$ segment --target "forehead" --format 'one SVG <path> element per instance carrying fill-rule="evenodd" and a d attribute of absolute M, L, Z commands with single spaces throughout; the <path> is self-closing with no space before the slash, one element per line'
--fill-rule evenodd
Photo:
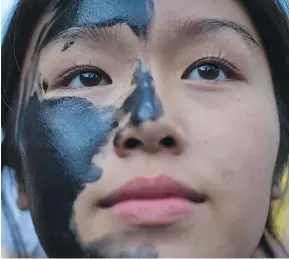
<path fill-rule="evenodd" d="M 77 0 L 71 0 L 59 5 L 57 17 L 50 30 L 46 40 L 50 40 L 56 36 L 59 33 L 73 27 L 106 27 L 124 23 L 128 25 L 137 36 L 145 36 L 149 25 L 153 15 L 154 10 L 153 1 L 151 0 Z"/>
<path fill-rule="evenodd" d="M 180 20 L 190 20 L 208 18 L 225 19 L 236 23 L 248 29 L 257 39 L 257 34 L 254 30 L 249 18 L 246 13 L 242 8 L 239 1 L 235 0 L 181 0 L 177 1 L 173 0 L 65 0 L 58 7 L 56 16 L 45 38 L 46 43 L 50 41 L 59 34 L 71 28 L 92 27 L 109 27 L 118 24 L 125 24 L 129 26 L 136 36 L 147 38 L 148 31 L 153 24 L 156 27 L 167 27 L 176 25 Z"/>

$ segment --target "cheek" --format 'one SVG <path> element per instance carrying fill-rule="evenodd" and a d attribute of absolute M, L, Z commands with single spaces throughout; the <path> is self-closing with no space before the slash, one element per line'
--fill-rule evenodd
<path fill-rule="evenodd" d="M 96 181 L 102 176 L 102 169 L 92 165 L 91 159 L 98 151 L 101 146 L 105 145 L 108 136 L 113 128 L 113 110 L 105 109 L 98 110 L 91 104 L 84 99 L 71 97 L 54 100 L 46 100 L 40 103 L 36 97 L 32 97 L 22 117 L 24 123 L 20 122 L 20 147 L 25 165 L 24 165 L 26 173 L 25 177 L 32 214 L 37 231 L 44 243 L 44 246 L 52 247 L 55 251 L 64 245 L 70 244 L 72 248 L 60 249 L 65 252 L 69 251 L 73 252 L 78 247 L 74 242 L 74 238 L 70 230 L 70 220 L 73 202 L 86 183 Z"/>
<path fill-rule="evenodd" d="M 224 224 L 229 232 L 232 239 L 241 240 L 240 246 L 249 247 L 259 242 L 260 238 L 263 233 L 267 217 L 270 201 L 272 178 L 276 160 L 279 143 L 279 127 L 277 115 L 276 116 L 273 107 L 259 106 L 244 103 L 245 107 L 233 109 L 232 113 L 226 114 L 222 121 L 221 117 L 218 121 L 218 127 L 221 129 L 215 132 L 215 136 L 210 135 L 212 143 L 214 147 L 209 152 L 214 152 L 212 160 L 216 169 L 216 175 L 210 175 L 215 184 L 211 189 L 214 194 L 214 198 L 218 206 L 217 215 L 224 216 L 220 223 Z M 245 225 L 239 223 L 246 222 Z"/>
<path fill-rule="evenodd" d="M 262 189 L 262 182 L 267 186 L 263 189 L 267 195 L 270 190 L 272 177 L 276 161 L 279 144 L 279 124 L 277 110 L 271 102 L 267 102 L 253 103 L 250 99 L 244 102 L 239 105 L 231 106 L 228 111 L 223 111 L 218 117 L 216 113 L 215 122 L 217 127 L 213 134 L 209 136 L 216 149 L 210 151 L 214 152 L 214 156 L 218 162 L 226 166 L 234 172 L 234 176 L 239 183 L 244 183 L 240 186 L 255 186 L 254 190 L 259 187 Z"/>
<path fill-rule="evenodd" d="M 189 108 L 190 114 L 182 124 L 189 139 L 188 147 L 184 163 L 189 164 L 192 171 L 187 177 L 189 182 L 199 183 L 208 194 L 211 202 L 207 212 L 200 221 L 205 222 L 210 222 L 211 238 L 219 239 L 216 233 L 221 233 L 228 244 L 232 244 L 240 254 L 248 254 L 248 249 L 255 249 L 264 230 L 269 206 L 272 180 L 279 144 L 279 124 L 277 111 L 273 98 L 260 94 L 244 94 L 237 98 L 232 94 L 225 94 L 217 101 L 215 96 L 210 98 L 210 102 L 201 105 L 191 102 L 182 113 L 186 114 Z"/>
<path fill-rule="evenodd" d="M 213 94 L 207 93 L 208 97 L 201 99 L 202 103 L 190 102 L 183 111 L 178 112 L 186 115 L 190 109 L 190 116 L 187 116 L 185 120 L 179 121 L 188 137 L 189 145 L 188 155 L 198 164 L 205 162 L 216 169 L 206 173 L 208 177 L 221 181 L 233 181 L 256 184 L 258 182 L 263 181 L 270 186 L 276 161 L 280 138 L 280 129 L 278 116 L 273 94 L 259 93 L 259 91 L 241 93 L 223 93 Z M 217 174 L 212 172 L 215 171 L 232 171 L 234 178 L 223 179 L 227 174 Z"/>

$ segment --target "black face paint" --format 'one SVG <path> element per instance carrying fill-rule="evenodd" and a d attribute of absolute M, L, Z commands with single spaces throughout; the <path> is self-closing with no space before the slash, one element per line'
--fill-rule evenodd
<path fill-rule="evenodd" d="M 25 115 L 21 117 L 22 121 L 20 130 L 21 138 L 22 155 L 25 157 L 26 181 L 34 223 L 43 246 L 49 257 L 80 257 L 85 256 L 70 229 L 70 221 L 72 214 L 72 205 L 85 183 L 97 181 L 101 177 L 102 169 L 91 165 L 92 158 L 98 151 L 99 147 L 105 145 L 107 138 L 113 127 L 113 112 L 111 108 L 96 109 L 91 103 L 84 99 L 73 97 L 62 98 L 55 100 L 46 100 L 40 103 L 35 95 L 26 108 Z"/>
<path fill-rule="evenodd" d="M 73 41 L 71 41 L 65 44 L 64 45 L 61 51 L 62 52 L 66 51 L 66 50 L 72 46 L 75 42 Z"/>
<path fill-rule="evenodd" d="M 137 36 L 147 38 L 148 28 L 154 15 L 154 6 L 152 0 L 79 0 L 70 0 L 59 9 L 60 13 L 56 21 L 50 29 L 48 34 L 45 40 L 44 45 L 50 41 L 61 32 L 73 27 L 106 27 L 124 23 L 128 25 Z"/>
<path fill-rule="evenodd" d="M 161 102 L 156 94 L 154 86 L 154 82 L 152 76 L 150 72 L 146 70 L 145 65 L 139 60 L 135 72 L 133 76 L 133 82 L 136 87 L 134 92 L 127 98 L 122 107 L 124 114 L 131 112 L 130 123 L 133 126 L 138 126 L 144 122 L 148 120 L 154 121 L 161 117 L 163 113 Z"/>
<path fill-rule="evenodd" d="M 114 237 L 106 236 L 102 238 L 101 239 L 82 246 L 84 251 L 86 251 L 87 255 L 91 258 L 105 258 L 113 257 L 117 256 L 113 254 L 112 248 L 115 241 Z"/>
<path fill-rule="evenodd" d="M 120 253 L 119 257 L 122 258 L 157 258 L 158 256 L 158 252 L 155 246 L 151 244 L 141 244 L 136 250 L 132 252 L 128 251 L 124 251 Z"/>
<path fill-rule="evenodd" d="M 42 83 L 42 87 L 45 92 L 47 91 L 48 87 L 48 82 L 45 78 Z"/>
<path fill-rule="evenodd" d="M 22 160 L 25 173 L 24 177 L 29 198 L 32 217 L 40 240 L 46 253 L 50 257 L 86 257 L 91 256 L 83 250 L 78 242 L 71 228 L 72 207 L 74 202 L 86 183 L 97 181 L 101 177 L 102 169 L 91 165 L 92 158 L 106 142 L 112 130 L 118 123 L 115 119 L 113 108 L 104 108 L 98 109 L 85 99 L 73 97 L 64 97 L 54 100 L 45 100 L 40 102 L 35 95 L 21 108 L 19 124 L 19 146 L 23 160 Z M 67 0 L 57 5 L 58 10 L 52 22 L 46 24 L 42 30 L 36 45 L 33 66 L 34 75 L 31 69 L 30 75 L 34 80 L 25 79 L 26 86 L 30 86 L 35 80 L 39 57 L 42 48 L 60 32 L 73 27 L 91 26 L 96 27 L 111 26 L 121 23 L 126 23 L 138 37 L 146 37 L 151 20 L 153 11 L 152 1 L 136 0 Z M 161 109 L 152 85 L 152 79 L 149 73 L 139 68 L 134 77 L 137 86 L 134 92 L 125 103 L 123 110 L 127 113 L 133 111 L 132 124 L 136 125 L 148 119 L 155 120 L 161 113 Z M 41 87 L 47 92 L 48 85 L 45 80 Z M 147 111 L 145 105 L 150 102 L 152 107 Z M 64 45 L 63 52 L 72 45 Z M 32 92 L 26 92 L 26 96 Z"/>
<path fill-rule="evenodd" d="M 125 243 L 123 240 L 118 240 L 109 236 L 107 236 L 97 241 L 85 246 L 84 248 L 88 253 L 91 258 L 158 258 L 158 254 L 159 254 L 158 250 L 156 246 L 152 244 L 146 244 L 148 243 L 141 244 L 136 248 L 130 249 L 124 249 Z"/>

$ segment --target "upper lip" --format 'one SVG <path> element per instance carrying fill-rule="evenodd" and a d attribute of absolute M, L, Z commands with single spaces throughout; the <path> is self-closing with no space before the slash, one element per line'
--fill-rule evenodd
<path fill-rule="evenodd" d="M 99 202 L 99 207 L 108 208 L 113 206 L 118 203 L 129 200 L 144 199 L 158 199 L 174 197 L 183 198 L 191 201 L 195 203 L 202 203 L 206 201 L 206 196 L 198 192 L 191 188 L 187 185 L 181 182 L 175 180 L 165 175 L 161 175 L 153 178 L 138 177 L 131 181 L 126 184 Z"/>

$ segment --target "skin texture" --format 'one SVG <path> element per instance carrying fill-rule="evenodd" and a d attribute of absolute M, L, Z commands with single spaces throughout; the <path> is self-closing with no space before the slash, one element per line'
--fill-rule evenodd
<path fill-rule="evenodd" d="M 37 233 L 49 257 L 250 257 L 254 252 L 264 231 L 271 195 L 272 178 L 279 144 L 279 124 L 272 82 L 265 54 L 250 20 L 235 0 L 194 0 L 194 5 L 190 0 L 124 1 L 115 9 L 115 1 L 70 1 L 66 6 L 56 5 L 51 8 L 39 23 L 27 53 L 22 75 L 17 128 L 16 134 L 23 160 L 25 188 Z M 95 204 L 137 176 L 155 177 L 160 173 L 187 184 L 206 195 L 207 201 L 187 217 L 175 224 L 163 227 L 143 228 L 129 225 L 106 210 L 98 208 Z M 202 58 L 212 57 L 233 63 L 238 71 L 231 80 L 211 81 L 192 77 L 188 68 Z M 106 74 L 99 85 L 83 88 L 77 87 L 75 77 L 81 73 L 101 71 Z M 81 65 L 81 72 L 71 77 L 67 77 L 67 71 Z M 211 19 L 222 19 L 222 23 Z"/>

